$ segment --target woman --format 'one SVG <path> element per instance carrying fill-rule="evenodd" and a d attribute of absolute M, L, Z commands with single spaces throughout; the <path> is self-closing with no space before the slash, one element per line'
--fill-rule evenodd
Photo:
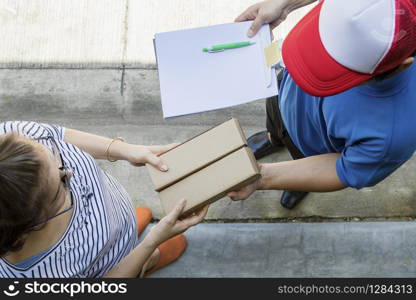
<path fill-rule="evenodd" d="M 207 206 L 197 214 L 181 221 L 178 217 L 185 206 L 185 200 L 153 227 L 141 243 L 137 243 L 137 225 L 134 211 L 127 193 L 117 181 L 98 167 L 93 159 L 124 160 L 137 167 L 149 163 L 163 171 L 168 169 L 157 155 L 170 149 L 173 145 L 148 147 L 124 143 L 121 138 L 110 139 L 74 130 L 52 125 L 16 121 L 0 123 L 0 277 L 135 277 L 153 272 L 178 258 L 186 247 L 186 241 L 183 235 L 177 235 L 201 221 L 207 213 Z M 140 232 L 150 219 L 149 213 L 146 220 L 139 220 Z M 135 212 L 146 214 L 144 209 Z"/>

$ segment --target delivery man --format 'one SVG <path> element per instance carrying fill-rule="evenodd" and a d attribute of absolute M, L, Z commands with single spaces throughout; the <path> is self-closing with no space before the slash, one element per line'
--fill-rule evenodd
<path fill-rule="evenodd" d="M 257 182 L 228 194 L 232 200 L 246 199 L 256 190 L 285 190 L 280 203 L 287 208 L 292 208 L 302 200 L 308 192 L 329 192 L 351 187 L 358 189 L 376 185 L 410 159 L 416 149 L 416 67 L 412 66 L 416 50 L 416 0 L 324 0 L 312 9 L 292 30 L 284 41 L 282 51 L 285 68 L 280 84 L 279 99 L 267 99 L 267 130 L 249 137 L 248 143 L 258 159 L 278 150 L 280 146 L 285 145 L 295 160 L 260 165 L 261 177 Z M 236 21 L 254 20 L 247 36 L 254 36 L 262 24 L 269 23 L 273 29 L 294 9 L 313 2 L 309 0 L 270 0 L 253 5 L 239 16 Z"/>

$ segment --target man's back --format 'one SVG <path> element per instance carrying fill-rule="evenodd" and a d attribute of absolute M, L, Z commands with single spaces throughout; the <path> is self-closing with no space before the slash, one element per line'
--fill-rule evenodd
<path fill-rule="evenodd" d="M 340 179 L 345 185 L 358 188 L 374 185 L 390 174 L 402 164 L 411 157 L 416 148 L 416 86 L 411 82 L 416 82 L 416 67 L 412 65 L 410 69 L 384 81 L 354 88 L 335 96 L 322 98 L 314 97 L 303 92 L 286 73 L 283 79 L 280 91 L 280 106 L 284 122 L 291 137 L 296 146 L 307 156 L 336 152 L 342 154 L 337 163 L 337 172 Z"/>

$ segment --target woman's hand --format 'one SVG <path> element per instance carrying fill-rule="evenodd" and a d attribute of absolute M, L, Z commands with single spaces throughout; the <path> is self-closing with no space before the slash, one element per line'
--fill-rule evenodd
<path fill-rule="evenodd" d="M 154 226 L 146 237 L 147 242 L 157 246 L 174 236 L 178 234 L 182 233 L 191 227 L 199 223 L 203 220 L 207 213 L 208 209 L 208 205 L 203 208 L 198 212 L 190 216 L 183 219 L 179 219 L 179 217 L 183 211 L 186 201 L 182 200 L 171 212 L 159 221 L 159 223 Z"/>
<path fill-rule="evenodd" d="M 248 37 L 252 37 L 259 31 L 260 27 L 264 24 L 269 24 L 272 30 L 285 20 L 288 14 L 294 10 L 298 8 L 314 2 L 316 0 L 269 0 L 257 3 L 251 6 L 247 9 L 235 19 L 235 22 L 240 22 L 244 21 L 255 20 L 247 33 Z"/>
<path fill-rule="evenodd" d="M 178 145 L 177 143 L 173 143 L 175 144 L 170 144 L 162 146 L 148 146 L 125 144 L 124 154 L 125 158 L 131 165 L 136 166 L 142 166 L 148 163 L 161 171 L 168 171 L 168 166 L 164 164 L 159 155 L 162 154 Z"/>

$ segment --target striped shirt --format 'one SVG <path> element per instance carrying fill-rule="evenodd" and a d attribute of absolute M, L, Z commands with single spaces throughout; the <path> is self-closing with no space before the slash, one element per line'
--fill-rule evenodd
<path fill-rule="evenodd" d="M 122 186 L 111 176 L 99 168 L 91 156 L 75 146 L 64 141 L 64 128 L 58 126 L 21 121 L 0 123 L 0 134 L 12 132 L 31 138 L 52 136 L 58 145 L 65 164 L 73 173 L 70 183 L 70 188 L 74 202 L 74 211 L 69 225 L 60 240 L 30 265 L 22 269 L 0 257 L 0 277 L 11 278 L 34 278 L 64 278 L 75 277 L 82 278 L 101 277 L 126 256 L 135 246 L 137 242 L 137 226 L 131 200 Z"/>

